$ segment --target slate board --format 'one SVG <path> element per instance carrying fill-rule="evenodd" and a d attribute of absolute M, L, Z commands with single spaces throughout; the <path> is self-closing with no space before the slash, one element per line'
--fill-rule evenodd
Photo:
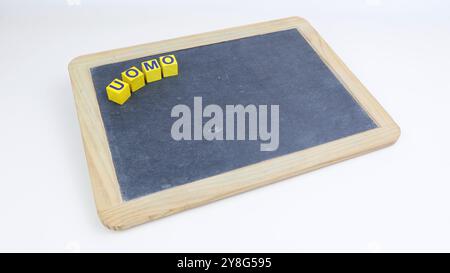
<path fill-rule="evenodd" d="M 167 53 L 176 55 L 179 65 L 179 75 L 149 84 L 131 96 L 129 101 L 121 106 L 107 100 L 105 88 L 114 78 L 120 78 L 120 73 L 133 65 L 139 67 L 142 61 L 160 56 L 151 56 L 91 68 L 92 77 L 123 200 L 130 200 L 173 187 L 225 172 L 248 165 L 301 150 L 375 128 L 375 124 L 347 91 L 296 29 L 281 31 Z M 183 104 L 193 107 L 193 99 L 196 95 L 203 97 L 203 105 L 216 104 L 225 109 L 225 105 L 280 105 L 279 148 L 271 152 L 261 152 L 259 141 L 174 141 L 171 136 L 171 126 L 176 119 L 169 116 L 174 105 Z"/>

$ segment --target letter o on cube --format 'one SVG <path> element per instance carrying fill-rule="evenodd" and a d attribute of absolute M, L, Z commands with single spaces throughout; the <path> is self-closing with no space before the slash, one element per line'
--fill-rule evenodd
<path fill-rule="evenodd" d="M 134 66 L 121 73 L 123 74 L 122 75 L 122 80 L 130 85 L 131 92 L 135 92 L 144 86 L 145 86 L 145 79 L 144 75 L 139 69 Z"/>
<path fill-rule="evenodd" d="M 107 94 L 108 99 L 116 103 L 121 105 L 126 102 L 131 95 L 130 87 L 129 84 L 118 79 L 114 79 L 106 88 Z"/>
<path fill-rule="evenodd" d="M 176 59 L 174 55 L 164 55 L 166 56 L 162 56 L 159 58 L 162 69 L 162 71 L 163 77 L 167 77 L 174 76 L 178 75 L 178 64 Z"/>

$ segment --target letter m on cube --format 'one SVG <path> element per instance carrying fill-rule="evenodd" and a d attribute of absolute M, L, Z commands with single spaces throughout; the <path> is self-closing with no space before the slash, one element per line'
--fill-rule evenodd
<path fill-rule="evenodd" d="M 148 83 L 156 81 L 161 80 L 162 76 L 161 72 L 161 68 L 156 58 L 148 61 L 142 62 L 142 70 L 144 73 L 147 84 Z"/>

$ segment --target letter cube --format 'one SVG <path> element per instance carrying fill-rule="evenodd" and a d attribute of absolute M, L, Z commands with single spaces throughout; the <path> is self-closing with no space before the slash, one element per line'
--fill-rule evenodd
<path fill-rule="evenodd" d="M 145 79 L 144 75 L 139 69 L 134 66 L 121 73 L 122 79 L 122 80 L 130 85 L 131 92 L 135 92 L 144 86 L 145 86 Z"/>
<path fill-rule="evenodd" d="M 118 79 L 114 79 L 106 88 L 107 94 L 108 99 L 112 101 L 121 105 L 126 102 L 131 95 L 130 87 L 129 84 Z"/>
<path fill-rule="evenodd" d="M 161 72 L 161 68 L 156 58 L 148 61 L 142 62 L 142 70 L 145 76 L 146 82 L 148 83 L 156 81 L 161 80 L 162 77 Z"/>
<path fill-rule="evenodd" d="M 159 58 L 162 69 L 162 71 L 163 77 L 167 77 L 174 76 L 178 75 L 178 66 L 177 61 L 174 55 L 165 55 L 167 56 L 162 56 Z"/>

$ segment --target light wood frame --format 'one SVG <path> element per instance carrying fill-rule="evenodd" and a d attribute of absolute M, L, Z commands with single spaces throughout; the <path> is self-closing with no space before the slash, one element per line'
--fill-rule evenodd
<path fill-rule="evenodd" d="M 307 21 L 298 17 L 288 18 L 238 27 L 201 34 L 114 50 L 78 57 L 70 62 L 69 69 L 78 116 L 96 204 L 99 216 L 105 226 L 114 230 L 122 230 L 149 221 L 246 191 L 322 167 L 393 144 L 399 138 L 400 130 L 397 125 L 382 107 L 332 50 Z M 173 51 L 289 29 L 295 28 L 299 31 L 347 90 L 377 124 L 377 128 L 310 148 L 247 166 L 224 173 L 165 190 L 126 202 L 122 199 L 116 174 L 90 72 L 90 68 L 102 65 Z"/>

